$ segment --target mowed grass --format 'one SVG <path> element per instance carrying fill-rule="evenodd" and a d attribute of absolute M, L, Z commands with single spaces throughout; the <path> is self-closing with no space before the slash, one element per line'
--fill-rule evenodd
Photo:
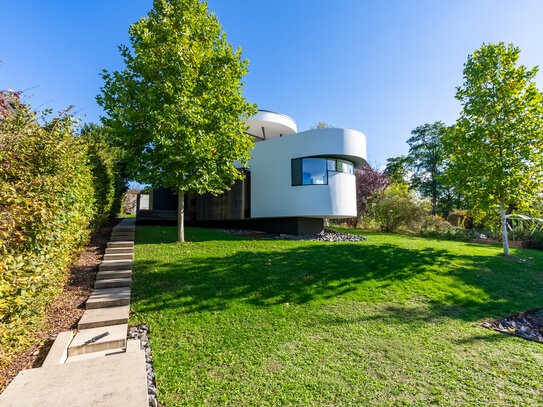
<path fill-rule="evenodd" d="M 205 229 L 187 228 L 186 237 L 192 243 L 176 244 L 176 227 L 137 227 L 131 323 L 148 323 L 160 403 L 166 406 L 191 405 L 281 406 L 416 405 L 543 405 L 542 373 L 543 367 L 542 345 L 484 329 L 478 322 L 543 305 L 543 251 L 513 250 L 513 259 L 503 258 L 500 247 L 365 232 L 369 242 L 336 243 L 253 240 Z"/>

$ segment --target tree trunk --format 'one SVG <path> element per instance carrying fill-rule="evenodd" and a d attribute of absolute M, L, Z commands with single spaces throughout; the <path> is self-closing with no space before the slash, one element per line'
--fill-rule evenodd
<path fill-rule="evenodd" d="M 436 214 L 437 201 L 438 197 L 437 189 L 437 185 L 435 177 L 435 172 L 432 172 L 432 215 L 435 216 Z"/>
<path fill-rule="evenodd" d="M 185 241 L 184 234 L 184 192 L 183 190 L 179 190 L 178 197 L 178 240 L 179 242 L 183 242 Z"/>
<path fill-rule="evenodd" d="M 509 256 L 510 256 L 509 244 L 508 242 L 507 227 L 505 209 L 503 202 L 500 202 L 501 219 L 502 233 L 503 237 L 503 241 L 504 255 Z"/>

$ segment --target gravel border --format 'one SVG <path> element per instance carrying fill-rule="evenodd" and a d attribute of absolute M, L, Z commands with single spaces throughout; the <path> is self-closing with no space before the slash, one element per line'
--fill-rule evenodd
<path fill-rule="evenodd" d="M 149 403 L 149 407 L 157 407 L 159 406 L 156 394 L 156 384 L 153 363 L 152 351 L 148 340 L 149 326 L 148 324 L 140 324 L 142 325 L 129 326 L 128 339 L 139 339 L 145 352 L 146 366 L 147 388 Z"/>
<path fill-rule="evenodd" d="M 297 235 L 281 234 L 271 234 L 249 230 L 227 229 L 213 229 L 218 231 L 242 236 L 259 238 L 263 240 L 278 240 L 301 241 L 341 242 L 355 242 L 366 241 L 369 239 L 362 236 L 339 232 L 329 229 L 324 229 L 324 231 L 318 234 Z"/>
<path fill-rule="evenodd" d="M 318 234 L 300 235 L 288 235 L 282 234 L 274 238 L 274 240 L 281 240 L 304 241 L 311 241 L 334 242 L 355 242 L 366 241 L 369 239 L 362 236 L 339 232 L 329 229 L 324 229 L 324 231 Z"/>

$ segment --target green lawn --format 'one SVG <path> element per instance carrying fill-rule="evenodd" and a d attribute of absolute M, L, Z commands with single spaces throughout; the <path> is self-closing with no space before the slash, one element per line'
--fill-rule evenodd
<path fill-rule="evenodd" d="M 131 323 L 149 323 L 159 399 L 165 406 L 187 405 L 288 406 L 402 405 L 543 405 L 543 358 L 541 345 L 480 328 L 478 322 L 543 305 L 543 251 L 513 250 L 514 259 L 503 258 L 499 247 L 364 232 L 369 242 L 344 243 L 257 241 L 203 229 L 187 228 L 187 239 L 193 243 L 177 244 L 175 227 L 137 227 L 136 237 L 132 311 Z"/>

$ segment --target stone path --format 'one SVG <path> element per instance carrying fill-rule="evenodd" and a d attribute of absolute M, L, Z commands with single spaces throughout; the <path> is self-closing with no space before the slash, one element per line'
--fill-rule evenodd
<path fill-rule="evenodd" d="M 79 322 L 77 331 L 62 332 L 57 337 L 42 367 L 20 372 L 13 381 L 0 396 L 0 406 L 57 406 L 61 405 L 78 406 L 148 406 L 145 354 L 139 340 L 127 340 L 135 227 L 135 219 L 124 219 L 113 229 L 103 261 L 100 265 L 94 290 L 86 303 L 86 310 Z"/>

